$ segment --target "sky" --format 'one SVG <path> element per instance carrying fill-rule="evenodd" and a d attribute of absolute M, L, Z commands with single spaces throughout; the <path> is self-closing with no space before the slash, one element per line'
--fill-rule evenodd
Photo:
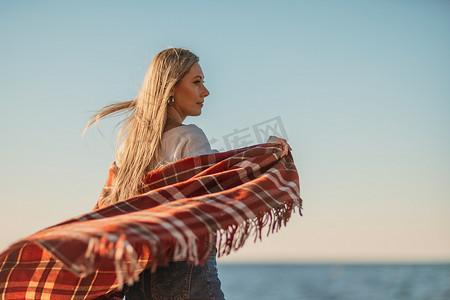
<path fill-rule="evenodd" d="M 92 210 L 106 179 L 109 163 L 114 161 L 115 127 L 121 118 L 112 118 L 89 130 L 84 138 L 81 133 L 89 117 L 98 109 L 111 103 L 133 99 L 155 54 L 168 47 L 186 47 L 198 55 L 209 92 L 201 117 L 187 118 L 185 124 L 195 124 L 202 128 L 216 150 L 233 147 L 232 138 L 245 135 L 239 146 L 260 143 L 254 128 L 276 129 L 288 140 L 300 177 L 303 217 L 295 213 L 285 228 L 257 243 L 250 241 L 237 252 L 219 259 L 219 263 L 254 262 L 297 262 L 301 263 L 356 262 L 450 262 L 450 89 L 450 3 L 446 1 L 353 1 L 336 1 L 2 1 L 0 5 L 0 96 L 2 107 L 0 114 L 0 190 L 2 196 L 0 214 L 0 249 L 43 228 Z"/>

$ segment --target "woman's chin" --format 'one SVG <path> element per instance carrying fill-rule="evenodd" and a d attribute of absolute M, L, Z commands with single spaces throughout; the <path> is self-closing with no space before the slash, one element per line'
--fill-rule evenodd
<path fill-rule="evenodd" d="M 202 112 L 201 109 L 200 110 L 193 112 L 189 115 L 193 116 L 197 116 L 201 115 Z"/>

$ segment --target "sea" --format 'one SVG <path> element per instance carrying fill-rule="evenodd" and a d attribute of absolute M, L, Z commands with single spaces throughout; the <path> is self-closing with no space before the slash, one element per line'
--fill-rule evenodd
<path fill-rule="evenodd" d="M 292 299 L 313 300 L 395 300 L 404 299 L 413 300 L 417 299 L 430 300 L 450 300 L 450 264 L 219 264 L 219 275 L 226 300 L 288 300 Z"/>

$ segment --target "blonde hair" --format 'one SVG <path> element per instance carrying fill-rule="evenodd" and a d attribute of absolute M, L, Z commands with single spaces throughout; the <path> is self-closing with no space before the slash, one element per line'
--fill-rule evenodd
<path fill-rule="evenodd" d="M 157 53 L 150 65 L 143 83 L 135 99 L 131 101 L 120 102 L 103 107 L 92 116 L 84 129 L 83 134 L 93 124 L 98 122 L 105 117 L 123 113 L 128 113 L 117 139 L 116 156 L 119 166 L 114 187 L 109 195 L 103 200 L 105 204 L 113 204 L 127 199 L 138 194 L 138 190 L 142 183 L 143 175 L 157 166 L 157 158 L 159 154 L 161 141 L 167 117 L 167 101 L 173 88 L 188 72 L 191 67 L 199 61 L 199 57 L 188 50 L 179 48 L 170 48 Z M 120 144 L 120 152 L 118 149 Z"/>

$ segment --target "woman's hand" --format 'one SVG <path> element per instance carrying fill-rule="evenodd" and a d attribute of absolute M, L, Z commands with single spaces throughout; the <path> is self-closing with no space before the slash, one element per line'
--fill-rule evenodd
<path fill-rule="evenodd" d="M 279 138 L 274 136 L 270 136 L 267 141 L 267 143 L 276 143 L 281 145 L 283 150 L 281 157 L 283 157 L 287 155 L 289 150 L 293 150 L 292 149 L 289 145 L 285 139 Z"/>

